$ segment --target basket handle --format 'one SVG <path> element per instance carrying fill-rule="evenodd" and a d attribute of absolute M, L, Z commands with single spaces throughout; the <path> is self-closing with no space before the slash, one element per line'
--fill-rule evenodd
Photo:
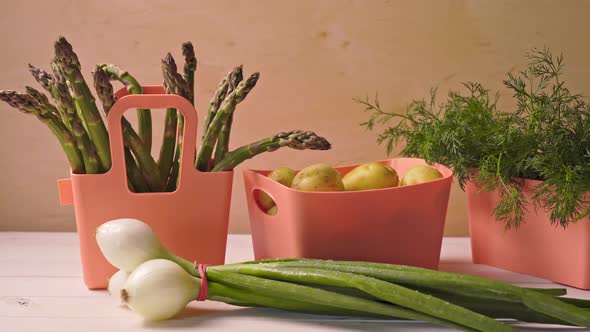
<path fill-rule="evenodd" d="M 278 208 L 279 204 L 275 196 L 267 189 L 263 189 L 263 188 L 258 186 L 254 186 L 250 191 L 249 195 L 250 195 L 254 205 L 255 206 L 254 210 L 257 211 L 254 213 L 268 217 L 270 216 L 262 207 L 258 201 L 258 194 L 263 193 L 267 194 L 268 196 L 272 198 L 275 203 L 275 204 Z M 281 209 L 278 209 L 277 214 L 277 215 L 280 213 Z"/>
<path fill-rule="evenodd" d="M 195 109 L 191 103 L 181 96 L 170 94 L 166 94 L 163 86 L 144 86 L 144 94 L 130 95 L 124 87 L 115 93 L 118 99 L 111 109 L 107 117 L 107 124 L 111 149 L 112 167 L 105 175 L 117 178 L 117 181 L 126 187 L 125 183 L 126 174 L 125 170 L 124 145 L 123 141 L 121 120 L 124 114 L 128 109 L 135 108 L 155 109 L 174 108 L 180 111 L 184 117 L 184 136 L 182 153 L 180 161 L 180 178 L 182 179 L 189 174 L 190 171 L 197 171 L 192 163 L 195 159 L 198 120 Z"/>
<path fill-rule="evenodd" d="M 286 187 L 279 183 L 273 180 L 254 171 L 250 170 L 244 170 L 243 175 L 248 178 L 251 185 L 247 194 L 252 201 L 256 207 L 257 212 L 256 213 L 267 216 L 266 212 L 261 208 L 258 202 L 257 203 L 258 198 L 256 194 L 258 192 L 263 192 L 270 196 L 278 207 L 278 211 L 277 215 L 281 213 L 281 208 L 282 196 L 281 191 L 286 190 Z"/>

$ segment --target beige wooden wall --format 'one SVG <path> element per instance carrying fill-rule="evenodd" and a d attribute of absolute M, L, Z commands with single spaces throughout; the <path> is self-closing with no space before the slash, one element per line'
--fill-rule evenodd
<path fill-rule="evenodd" d="M 261 71 L 260 83 L 236 114 L 233 145 L 246 143 L 281 130 L 302 128 L 316 131 L 332 140 L 333 148 L 330 152 L 281 151 L 259 157 L 242 165 L 251 168 L 272 168 L 282 165 L 300 167 L 320 161 L 340 165 L 385 158 L 384 150 L 375 144 L 375 134 L 366 132 L 357 125 L 366 118 L 350 98 L 378 91 L 386 108 L 401 111 L 411 99 L 425 96 L 431 86 L 439 85 L 443 92 L 462 81 L 479 80 L 493 89 L 499 88 L 505 73 L 522 64 L 524 51 L 546 45 L 567 55 L 569 83 L 579 91 L 590 93 L 589 1 L 326 1 L 167 1 L 79 1 L 59 0 L 51 1 L 3 1 L 0 11 L 0 30 L 3 36 L 0 48 L 0 89 L 22 89 L 33 82 L 25 69 L 28 62 L 46 67 L 52 54 L 52 42 L 60 34 L 67 36 L 79 54 L 87 79 L 95 62 L 113 62 L 132 72 L 144 83 L 156 84 L 161 81 L 159 59 L 170 49 L 179 57 L 179 45 L 186 40 L 194 41 L 198 53 L 197 96 L 201 116 L 220 78 L 235 65 L 244 64 L 246 72 Z M 49 132 L 34 119 L 20 114 L 1 104 L 0 109 L 0 230 L 74 230 L 73 208 L 58 206 L 55 179 L 68 176 L 66 163 L 58 145 Z M 464 194 L 456 186 L 452 193 L 447 221 L 447 235 L 464 235 L 467 231 Z M 238 169 L 235 179 L 230 229 L 234 232 L 249 232 L 241 175 Z"/>

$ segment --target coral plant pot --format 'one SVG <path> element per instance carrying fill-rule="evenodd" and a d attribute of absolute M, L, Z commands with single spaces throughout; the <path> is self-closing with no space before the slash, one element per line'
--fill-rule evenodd
<path fill-rule="evenodd" d="M 146 86 L 142 95 L 125 95 L 121 90 L 117 94 L 119 98 L 111 110 L 107 118 L 112 158 L 112 168 L 104 174 L 72 175 L 71 179 L 59 180 L 58 185 L 62 204 L 74 204 L 84 281 L 89 289 L 106 288 L 109 277 L 117 270 L 104 259 L 95 239 L 96 228 L 107 221 L 120 218 L 137 218 L 149 224 L 166 247 L 176 254 L 192 261 L 209 264 L 224 264 L 232 184 L 233 172 L 204 173 L 197 170 L 193 164 L 195 154 L 197 119 L 195 110 L 187 100 L 175 95 L 165 95 L 162 87 Z M 185 119 L 183 155 L 181 159 L 180 182 L 175 192 L 159 193 L 131 193 L 127 186 L 121 129 L 121 118 L 124 112 L 131 108 L 163 109 L 171 106 L 182 112 Z"/>
<path fill-rule="evenodd" d="M 291 189 L 267 178 L 268 170 L 244 170 L 244 177 L 254 249 L 256 259 L 293 257 L 380 262 L 419 266 L 434 269 L 438 267 L 445 220 L 453 173 L 446 167 L 437 165 L 437 169 L 445 176 L 441 179 L 412 186 L 348 192 L 307 192 Z M 401 158 L 380 161 L 393 167 L 401 177 L 410 167 L 425 163 L 422 159 Z M 277 204 L 278 212 L 275 216 L 267 215 L 260 207 L 256 197 L 259 190 L 269 194 Z M 335 168 L 344 175 L 358 165 Z"/>
<path fill-rule="evenodd" d="M 468 214 L 470 229 L 473 262 L 477 264 L 484 264 L 520 273 L 547 279 L 559 283 L 583 289 L 590 289 L 590 220 L 584 219 L 570 225 L 566 228 L 551 225 L 548 211 L 528 205 L 523 224 L 519 228 L 505 231 L 504 223 L 494 220 L 493 211 L 499 200 L 498 192 L 480 191 L 480 187 L 473 183 L 469 183 L 466 189 L 468 204 Z M 525 186 L 531 188 L 540 182 L 531 180 L 525 180 Z M 525 193 L 525 197 L 530 200 L 532 193 Z"/>

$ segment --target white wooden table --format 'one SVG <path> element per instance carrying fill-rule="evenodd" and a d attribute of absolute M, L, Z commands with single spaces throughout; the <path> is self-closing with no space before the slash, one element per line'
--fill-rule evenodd
<path fill-rule="evenodd" d="M 182 316 L 173 320 L 149 324 L 144 323 L 128 310 L 116 305 L 116 301 L 105 291 L 88 291 L 82 283 L 79 259 L 77 235 L 73 233 L 28 233 L 0 232 L 0 332 L 32 332 L 105 331 L 109 332 L 160 331 L 278 331 L 283 332 L 302 331 L 450 331 L 424 323 L 328 317 L 290 313 L 270 309 L 240 308 L 220 303 L 208 302 L 192 303 Z M 562 287 L 545 280 L 480 265 L 471 265 L 469 240 L 465 238 L 445 238 L 443 244 L 441 269 L 446 271 L 461 272 L 497 279 L 528 287 Z M 230 235 L 228 243 L 227 262 L 250 261 L 253 257 L 250 237 L 245 235 Z M 568 295 L 590 299 L 590 293 L 568 287 Z M 515 323 L 520 329 L 527 331 L 541 331 L 539 325 Z M 565 327 L 546 326 L 542 331 L 573 330 Z M 573 329 L 580 332 L 586 329 Z"/>

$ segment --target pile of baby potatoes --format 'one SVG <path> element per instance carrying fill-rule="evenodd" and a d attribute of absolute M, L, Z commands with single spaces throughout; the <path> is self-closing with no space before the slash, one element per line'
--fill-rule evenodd
<path fill-rule="evenodd" d="M 267 175 L 270 179 L 290 188 L 302 191 L 328 192 L 333 191 L 350 191 L 371 190 L 403 186 L 415 185 L 439 179 L 444 177 L 437 169 L 426 165 L 416 165 L 406 171 L 400 180 L 397 170 L 386 164 L 379 162 L 369 162 L 356 167 L 344 175 L 328 164 L 324 163 L 313 164 L 302 169 L 298 172 L 288 167 L 281 167 L 274 170 Z M 270 215 L 276 215 L 278 208 L 273 199 L 267 194 L 261 191 L 258 195 L 259 206 Z"/>

